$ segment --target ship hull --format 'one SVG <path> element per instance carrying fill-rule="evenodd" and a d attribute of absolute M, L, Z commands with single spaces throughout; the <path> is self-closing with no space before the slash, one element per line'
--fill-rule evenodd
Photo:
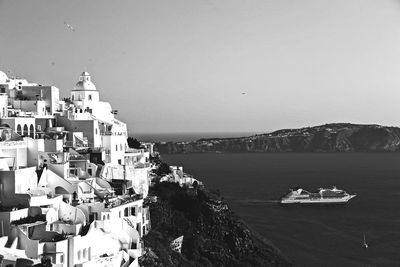
<path fill-rule="evenodd" d="M 281 204 L 345 204 L 351 199 L 355 197 L 357 195 L 351 195 L 341 198 L 321 198 L 301 199 L 291 199 L 289 198 L 285 199 L 281 199 Z"/>

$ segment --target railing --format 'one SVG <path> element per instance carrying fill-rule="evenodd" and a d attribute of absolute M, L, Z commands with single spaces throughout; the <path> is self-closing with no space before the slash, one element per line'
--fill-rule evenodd
<path fill-rule="evenodd" d="M 107 132 L 100 133 L 100 135 L 105 136 L 113 136 L 111 135 L 116 136 L 122 136 L 126 134 L 120 133 L 115 133 L 107 131 Z"/>
<path fill-rule="evenodd" d="M 85 148 L 90 147 L 88 142 L 84 142 L 78 141 L 79 142 L 69 141 L 65 141 L 64 144 L 64 146 L 69 147 L 80 147 Z"/>

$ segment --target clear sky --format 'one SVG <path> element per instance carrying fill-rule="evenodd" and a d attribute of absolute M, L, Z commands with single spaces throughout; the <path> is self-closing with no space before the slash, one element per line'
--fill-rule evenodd
<path fill-rule="evenodd" d="M 68 96 L 82 71 L 89 71 L 103 100 L 111 102 L 113 108 L 119 110 L 119 118 L 127 122 L 130 132 L 261 132 L 284 128 L 308 126 L 334 122 L 374 123 L 400 126 L 400 1 L 386 0 L 186 0 L 101 1 L 77 0 L 64 1 L 50 0 L 44 1 L 0 0 L 0 69 L 45 85 L 53 85 L 60 88 L 62 96 Z M 71 30 L 64 22 L 76 30 Z"/>

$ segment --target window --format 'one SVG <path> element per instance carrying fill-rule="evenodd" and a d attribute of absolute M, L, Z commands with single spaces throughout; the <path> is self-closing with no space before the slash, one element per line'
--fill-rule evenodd
<path fill-rule="evenodd" d="M 60 263 L 63 263 L 64 261 L 64 255 L 61 255 L 60 258 Z"/>
<path fill-rule="evenodd" d="M 118 145 L 116 145 L 116 151 L 118 151 Z"/>
<path fill-rule="evenodd" d="M 88 97 L 89 100 L 92 100 L 92 95 L 89 94 Z"/>
<path fill-rule="evenodd" d="M 17 132 L 20 136 L 22 133 L 22 129 L 21 125 L 18 124 L 17 127 Z"/>
<path fill-rule="evenodd" d="M 82 259 L 81 258 L 81 252 L 79 249 L 77 255 L 78 260 Z"/>
<path fill-rule="evenodd" d="M 135 207 L 132 207 L 131 210 L 131 215 L 136 216 Z"/>
<path fill-rule="evenodd" d="M 74 96 L 73 94 L 71 98 L 72 100 L 73 102 L 74 100 Z"/>
<path fill-rule="evenodd" d="M 98 133 L 98 129 L 96 127 L 95 132 L 96 136 Z"/>
<path fill-rule="evenodd" d="M 29 136 L 32 138 L 34 138 L 34 127 L 32 123 L 29 128 L 29 133 L 30 131 Z"/>
<path fill-rule="evenodd" d="M 28 136 L 29 135 L 28 126 L 25 124 L 23 128 L 23 134 L 24 136 Z"/>
<path fill-rule="evenodd" d="M 87 251 L 86 253 L 87 249 L 85 249 L 87 248 L 83 249 L 83 258 L 87 258 L 86 257 Z"/>

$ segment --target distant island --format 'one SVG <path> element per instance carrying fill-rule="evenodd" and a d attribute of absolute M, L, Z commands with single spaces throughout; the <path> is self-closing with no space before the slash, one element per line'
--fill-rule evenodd
<path fill-rule="evenodd" d="M 201 139 L 191 142 L 160 142 L 155 145 L 156 149 L 161 153 L 167 154 L 184 153 L 205 153 L 209 152 L 218 153 L 232 153 L 255 152 L 271 153 L 276 152 L 391 152 L 400 151 L 400 128 L 377 125 L 371 125 L 344 123 L 332 123 L 318 126 L 295 129 L 284 129 L 268 133 L 236 138 L 213 138 Z"/>

